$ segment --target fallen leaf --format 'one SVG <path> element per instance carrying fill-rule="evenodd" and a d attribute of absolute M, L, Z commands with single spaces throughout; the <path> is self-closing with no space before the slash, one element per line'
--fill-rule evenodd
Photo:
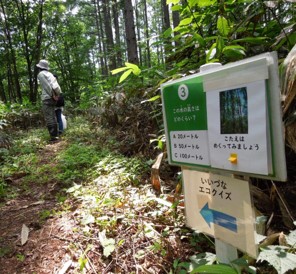
<path fill-rule="evenodd" d="M 29 232 L 29 228 L 24 224 L 22 225 L 21 238 L 21 245 L 24 245 L 28 240 Z"/>

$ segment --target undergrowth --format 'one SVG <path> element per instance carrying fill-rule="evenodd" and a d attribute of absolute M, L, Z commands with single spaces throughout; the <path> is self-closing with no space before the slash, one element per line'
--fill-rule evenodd
<path fill-rule="evenodd" d="M 61 216 L 70 212 L 75 218 L 75 226 L 71 227 L 75 236 L 68 247 L 77 259 L 77 265 L 74 273 L 85 273 L 86 269 L 92 269 L 94 273 L 99 273 L 102 268 L 105 272 L 114 273 L 227 273 L 256 273 L 256 265 L 254 260 L 251 267 L 248 257 L 242 257 L 228 265 L 219 263 L 214 252 L 214 246 L 213 239 L 202 234 L 193 231 L 185 226 L 186 221 L 182 204 L 183 195 L 177 195 L 172 187 L 165 188 L 161 194 L 155 192 L 150 183 L 150 173 L 151 159 L 146 159 L 140 155 L 127 157 L 114 150 L 114 138 L 110 139 L 109 144 L 106 135 L 111 133 L 102 129 L 94 131 L 82 116 L 72 120 L 62 141 L 60 150 L 45 161 L 46 151 L 54 148 L 53 144 L 49 148 L 46 142 L 46 129 L 37 129 L 15 134 L 13 145 L 6 153 L 5 159 L 1 164 L 0 199 L 4 202 L 23 193 L 32 191 L 31 184 L 60 184 L 60 190 L 55 194 L 56 206 L 54 210 L 44 210 L 39 214 L 41 223 L 53 216 Z M 272 247 L 265 249 L 267 253 L 261 252 L 260 259 L 266 263 L 257 268 L 258 273 L 279 273 L 284 273 L 283 269 L 290 270 L 289 266 L 284 269 L 282 261 L 281 268 L 267 266 L 266 261 L 272 264 L 277 258 Z M 295 233 L 288 238 L 290 249 L 278 248 L 274 249 L 292 260 L 295 256 Z M 18 177 L 23 178 L 22 185 L 14 185 L 9 183 Z"/>

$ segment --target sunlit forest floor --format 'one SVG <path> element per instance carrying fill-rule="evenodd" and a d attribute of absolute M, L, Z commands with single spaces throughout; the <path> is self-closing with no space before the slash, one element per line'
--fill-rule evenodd
<path fill-rule="evenodd" d="M 5 184 L 1 187 L 0 206 L 0 274 L 19 273 L 23 274 L 64 273 L 188 273 L 203 260 L 213 261 L 215 250 L 213 239 L 202 234 L 197 233 L 186 227 L 183 198 L 178 170 L 174 169 L 162 162 L 160 170 L 160 189 L 155 189 L 151 183 L 151 167 L 155 159 L 150 159 L 141 153 L 130 155 L 125 147 L 125 154 L 120 153 L 122 144 L 118 143 L 112 130 L 103 129 L 80 118 L 73 118 L 60 142 L 48 145 L 46 128 L 42 128 L 16 132 L 14 136 L 9 153 L 5 159 L 2 172 Z M 265 264 L 261 264 L 259 273 L 277 273 Z"/>
<path fill-rule="evenodd" d="M 165 273 L 171 269 L 175 260 L 184 261 L 205 247 L 213 251 L 211 244 L 204 236 L 198 237 L 184 225 L 184 207 L 179 203 L 180 195 L 174 195 L 174 188 L 178 182 L 163 183 L 161 194 L 154 190 L 150 182 L 150 162 L 140 157 L 125 157 L 116 152 L 114 141 L 111 136 L 106 136 L 106 132 L 91 128 L 82 120 L 73 122 L 59 143 L 46 144 L 46 129 L 41 129 L 18 133 L 14 144 L 15 155 L 3 169 L 7 186 L 2 192 L 0 215 L 1 220 L 0 227 L 0 274 L 17 273 Z"/>

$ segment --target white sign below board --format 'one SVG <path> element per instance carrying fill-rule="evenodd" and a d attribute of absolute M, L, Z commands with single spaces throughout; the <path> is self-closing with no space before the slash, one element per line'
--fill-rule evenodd
<path fill-rule="evenodd" d="M 199 172 L 194 170 L 182 169 L 185 199 L 186 221 L 187 225 L 193 229 L 202 232 L 231 245 L 255 258 L 258 256 L 258 250 L 255 241 L 255 220 L 252 206 L 248 181 L 240 180 L 229 177 L 207 173 Z"/>

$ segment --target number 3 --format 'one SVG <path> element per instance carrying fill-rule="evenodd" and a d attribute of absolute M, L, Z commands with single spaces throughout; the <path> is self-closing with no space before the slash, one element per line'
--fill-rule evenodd
<path fill-rule="evenodd" d="M 181 100 L 183 100 L 183 101 L 187 99 L 189 94 L 188 87 L 185 85 L 183 84 L 179 86 L 178 91 L 178 95 Z"/>

